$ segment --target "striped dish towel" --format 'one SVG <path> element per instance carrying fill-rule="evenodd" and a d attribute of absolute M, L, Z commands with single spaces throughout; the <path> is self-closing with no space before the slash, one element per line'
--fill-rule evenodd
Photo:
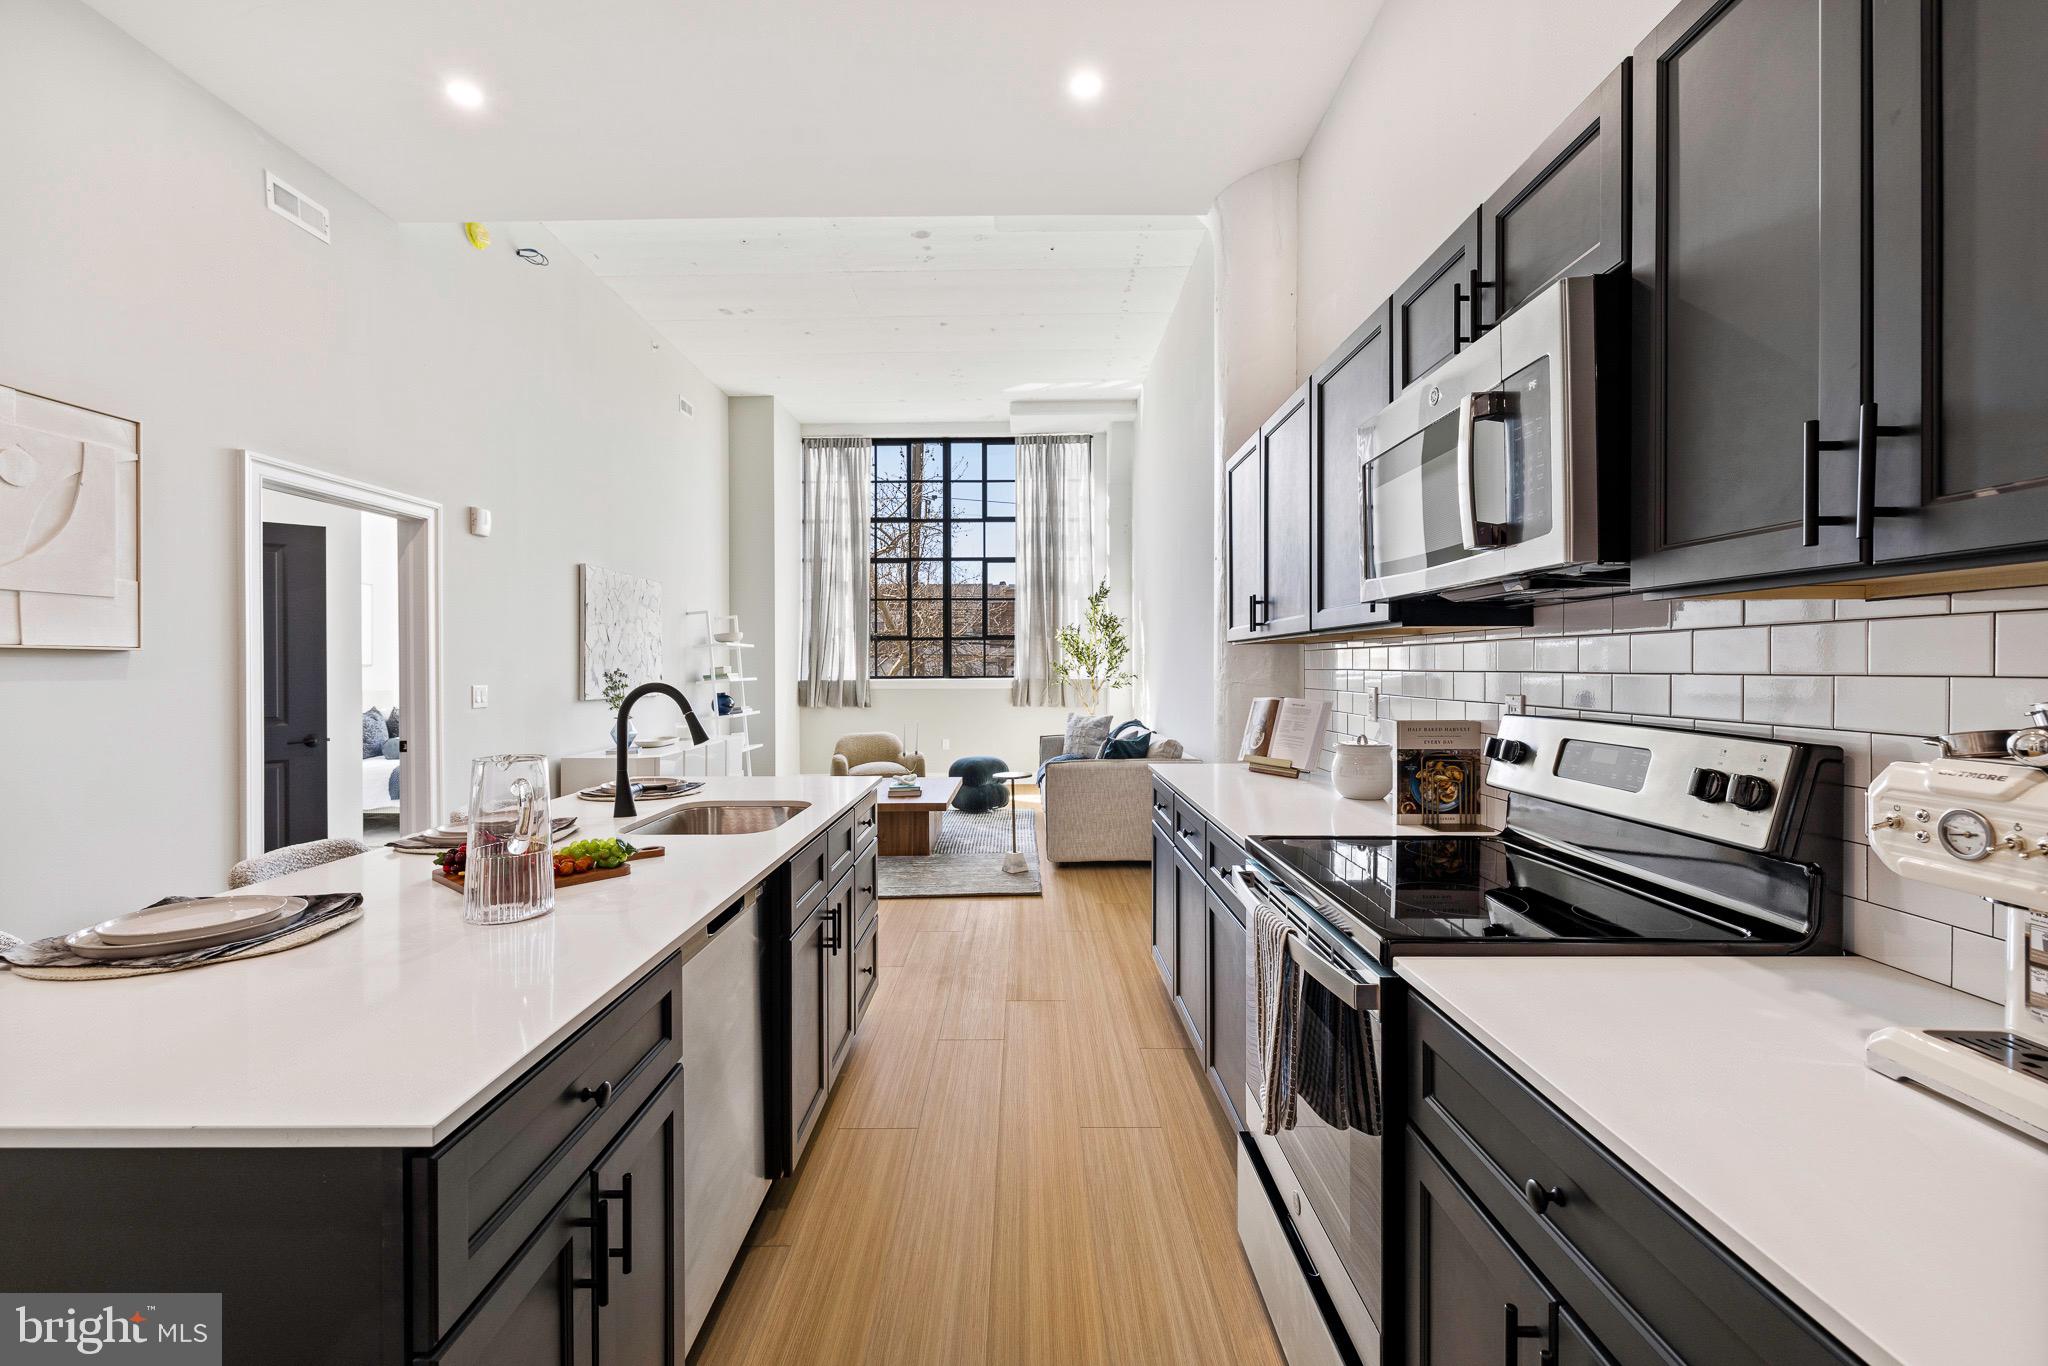
<path fill-rule="evenodd" d="M 1302 974 L 1293 959 L 1293 926 L 1284 915 L 1260 901 L 1254 904 L 1252 931 L 1256 998 L 1257 1071 L 1264 1131 L 1269 1136 L 1295 1127 L 1295 1078 L 1299 1059 Z"/>
<path fill-rule="evenodd" d="M 1294 957 L 1295 928 L 1284 915 L 1262 903 L 1255 906 L 1252 930 L 1257 1001 L 1258 1072 L 1264 1133 L 1271 1135 L 1296 1127 L 1298 1098 L 1305 1097 L 1314 1113 L 1332 1130 L 1354 1129 L 1376 1136 L 1382 1133 L 1384 1114 L 1369 1014 L 1351 1008 L 1302 971 Z"/>

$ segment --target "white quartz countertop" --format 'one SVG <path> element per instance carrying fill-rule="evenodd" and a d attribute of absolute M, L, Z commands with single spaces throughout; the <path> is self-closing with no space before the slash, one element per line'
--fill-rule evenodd
<path fill-rule="evenodd" d="M 1881 1026 L 1996 1028 L 2000 1011 L 1990 1004 L 1857 957 L 1411 957 L 1397 964 L 1401 975 L 1692 1218 L 1873 1366 L 1944 1366 L 2043 1361 L 2048 1328 L 2048 1148 L 1925 1091 L 1887 1079 L 1864 1065 L 1864 1040 Z"/>
<path fill-rule="evenodd" d="M 1354 801 L 1339 796 L 1329 785 L 1312 779 L 1289 779 L 1252 772 L 1245 764 L 1159 764 L 1152 770 L 1202 812 L 1239 838 L 1324 836 L 1362 838 L 1480 833 L 1476 828 L 1446 829 L 1397 823 L 1390 801 Z M 1482 833 L 1497 833 L 1489 826 Z"/>
<path fill-rule="evenodd" d="M 511 926 L 469 926 L 461 920 L 461 894 L 431 882 L 432 858 L 380 850 L 263 884 L 266 891 L 362 892 L 363 919 L 306 947 L 257 959 L 140 978 L 65 982 L 0 977 L 0 1146 L 427 1146 L 439 1141 L 519 1074 L 815 836 L 875 785 L 875 778 L 790 777 L 712 778 L 690 798 L 639 802 L 639 817 L 710 800 L 799 801 L 811 804 L 775 830 L 737 835 L 633 838 L 641 846 L 666 845 L 664 857 L 636 862 L 629 876 L 557 890 L 554 913 Z M 582 817 L 575 839 L 616 833 L 610 806 L 569 796 L 553 808 Z"/>

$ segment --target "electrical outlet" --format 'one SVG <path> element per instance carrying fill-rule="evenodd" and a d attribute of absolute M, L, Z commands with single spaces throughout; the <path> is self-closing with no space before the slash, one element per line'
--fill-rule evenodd
<path fill-rule="evenodd" d="M 950 737 L 942 738 L 941 746 L 942 752 L 946 752 L 950 751 Z"/>
<path fill-rule="evenodd" d="M 483 684 L 472 684 L 470 690 L 470 704 L 473 709 L 484 709 L 488 707 L 488 686 Z"/>
<path fill-rule="evenodd" d="M 1503 700 L 1503 714 L 1510 715 L 1523 715 L 1528 713 L 1528 701 L 1525 693 L 1508 693 Z"/>
<path fill-rule="evenodd" d="M 1381 719 L 1381 688 L 1373 687 L 1367 690 L 1365 719 L 1376 722 Z"/>

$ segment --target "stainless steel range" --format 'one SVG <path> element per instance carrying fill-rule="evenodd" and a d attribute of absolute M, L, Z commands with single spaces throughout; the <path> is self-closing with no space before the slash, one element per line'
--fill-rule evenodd
<path fill-rule="evenodd" d="M 1252 1139 L 1240 1165 L 1240 1231 L 1291 1363 L 1397 1361 L 1402 1357 L 1400 1156 L 1407 1090 L 1403 985 L 1393 969 L 1407 955 L 1430 953 L 1628 954 L 1837 952 L 1840 944 L 1841 752 L 1796 741 L 1555 718 L 1510 716 L 1488 746 L 1490 784 L 1508 795 L 1507 825 L 1499 835 L 1254 839 L 1229 881 L 1250 926 L 1261 906 L 1283 915 L 1302 978 L 1301 1016 L 1367 1040 L 1383 1103 L 1378 1133 L 1324 1118 L 1307 1088 L 1297 1088 L 1294 1124 L 1265 1135 L 1258 1000 L 1248 1002 L 1246 1124 Z M 1273 1208 L 1290 1237 L 1271 1237 Z M 1245 974 L 1256 996 L 1256 963 Z"/>

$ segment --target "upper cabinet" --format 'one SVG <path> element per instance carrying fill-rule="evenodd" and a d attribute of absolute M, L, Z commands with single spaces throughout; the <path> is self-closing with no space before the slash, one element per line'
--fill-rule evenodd
<path fill-rule="evenodd" d="M 1860 5 L 1854 0 L 1684 0 L 1635 52 L 1632 257 L 1638 312 L 1634 322 L 1636 540 L 1631 582 L 1641 590 L 1855 565 L 1861 556 L 1849 510 L 1854 498 L 1860 335 L 1858 241 Z"/>
<path fill-rule="evenodd" d="M 1632 267 L 1636 288 L 1636 588 L 1667 591 L 1822 584 L 2048 557 L 2048 458 L 2044 454 L 2047 276 L 2025 267 L 2048 207 L 2048 179 L 2041 174 L 2038 69 L 2048 57 L 2048 7 L 1913 0 L 1685 0 L 1635 54 Z"/>
<path fill-rule="evenodd" d="M 1246 640 L 1256 637 L 1265 591 L 1262 463 L 1260 437 L 1255 434 L 1225 465 L 1225 571 L 1226 635 L 1229 640 Z"/>
<path fill-rule="evenodd" d="M 1357 431 L 1392 399 L 1390 307 L 1384 304 L 1310 377 L 1309 390 L 1314 541 L 1311 572 L 1311 625 L 1315 630 L 1372 625 L 1387 619 L 1386 604 L 1361 601 L 1363 573 L 1363 505 Z"/>
<path fill-rule="evenodd" d="M 1473 313 L 1473 290 L 1481 278 L 1481 219 L 1476 211 L 1397 289 L 1389 304 L 1393 343 L 1393 389 L 1396 394 L 1451 357 L 1479 334 Z"/>
<path fill-rule="evenodd" d="M 1311 425 L 1308 408 L 1308 385 L 1303 385 L 1226 464 L 1225 483 L 1227 639 L 1244 640 L 1303 633 L 1308 629 L 1311 562 Z"/>
<path fill-rule="evenodd" d="M 1974 554 L 2038 558 L 2048 532 L 2048 389 L 2041 381 L 2048 363 L 2048 276 L 2035 261 L 2048 215 L 2048 173 L 2044 173 L 2041 71 L 2048 62 L 2048 5 L 2021 3 L 1888 0 L 1871 7 L 1873 361 L 1868 419 L 1876 477 L 1871 515 L 1874 562 L 1903 570 L 1911 560 Z"/>
<path fill-rule="evenodd" d="M 1619 268 L 1628 260 L 1629 102 L 1630 63 L 1625 59 L 1486 203 L 1481 210 L 1482 276 L 1478 290 L 1480 319 L 1487 327 L 1558 279 L 1602 274 Z"/>

